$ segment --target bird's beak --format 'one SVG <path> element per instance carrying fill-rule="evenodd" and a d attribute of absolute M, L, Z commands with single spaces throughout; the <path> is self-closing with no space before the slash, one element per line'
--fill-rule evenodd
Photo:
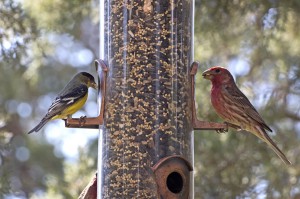
<path fill-rule="evenodd" d="M 94 82 L 92 82 L 91 85 L 91 87 L 97 90 L 98 88 L 97 84 Z"/>
<path fill-rule="evenodd" d="M 211 71 L 207 70 L 202 73 L 203 78 L 208 79 L 210 80 L 212 77 Z"/>

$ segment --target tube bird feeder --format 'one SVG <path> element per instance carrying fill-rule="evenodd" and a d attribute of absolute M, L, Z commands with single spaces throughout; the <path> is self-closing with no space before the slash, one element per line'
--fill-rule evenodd
<path fill-rule="evenodd" d="M 190 177 L 193 163 L 193 142 L 192 105 L 190 97 L 190 66 L 193 59 L 192 43 L 193 39 L 193 0 L 101 0 L 101 8 L 100 8 L 102 23 L 99 29 L 104 31 L 100 35 L 101 39 L 100 58 L 107 62 L 108 70 L 106 86 L 105 107 L 101 141 L 100 145 L 102 154 L 98 170 L 98 180 L 101 185 L 98 197 L 103 199 L 112 198 L 193 198 L 192 190 L 194 178 Z"/>
<path fill-rule="evenodd" d="M 194 0 L 100 0 L 100 60 L 95 61 L 99 79 L 99 116 L 95 118 L 67 118 L 66 127 L 87 128 L 100 128 L 98 161 L 97 186 L 97 198 L 104 199 L 118 198 L 169 199 L 193 199 L 193 144 L 193 129 L 204 130 L 214 129 L 221 132 L 227 129 L 228 125 L 210 122 L 199 121 L 196 116 L 196 111 L 194 99 L 194 79 L 199 63 L 193 62 L 193 24 Z M 95 177 L 83 193 L 81 198 L 89 198 L 84 196 L 87 193 L 95 193 Z"/>

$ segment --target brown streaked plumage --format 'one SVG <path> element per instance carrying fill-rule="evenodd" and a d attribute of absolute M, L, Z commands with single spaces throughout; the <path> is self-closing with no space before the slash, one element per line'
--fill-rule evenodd
<path fill-rule="evenodd" d="M 239 89 L 236 85 L 233 78 L 231 74 L 228 70 L 223 67 L 216 66 L 209 69 L 203 72 L 203 77 L 210 80 L 212 82 L 211 97 L 211 101 L 214 108 L 219 116 L 227 122 L 241 127 L 242 129 L 252 133 L 265 142 L 269 145 L 272 149 L 287 165 L 291 164 L 284 154 L 277 146 L 269 136 L 266 131 L 272 132 L 271 128 L 267 125 L 251 103 L 248 99 Z"/>

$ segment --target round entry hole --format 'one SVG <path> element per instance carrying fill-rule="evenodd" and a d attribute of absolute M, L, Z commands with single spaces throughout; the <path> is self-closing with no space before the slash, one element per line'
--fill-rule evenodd
<path fill-rule="evenodd" d="M 173 172 L 169 174 L 167 178 L 167 186 L 168 188 L 171 192 L 176 194 L 181 192 L 183 188 L 183 179 L 181 175 L 177 172 Z"/>

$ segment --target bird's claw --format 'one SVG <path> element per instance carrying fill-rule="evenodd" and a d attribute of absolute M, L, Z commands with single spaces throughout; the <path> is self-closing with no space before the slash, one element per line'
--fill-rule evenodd
<path fill-rule="evenodd" d="M 226 128 L 222 129 L 218 129 L 215 131 L 219 134 L 228 132 L 228 128 L 224 129 Z"/>
<path fill-rule="evenodd" d="M 231 123 L 225 122 L 223 123 L 226 124 L 226 128 L 217 129 L 216 132 L 219 133 L 224 133 L 228 132 L 228 129 L 229 127 L 237 130 L 238 131 L 242 130 L 243 129 L 239 126 Z"/>
<path fill-rule="evenodd" d="M 227 131 L 229 126 L 230 127 L 236 129 L 237 131 L 241 131 L 243 129 L 239 126 L 231 123 L 225 122 L 224 122 L 227 126 Z"/>
<path fill-rule="evenodd" d="M 86 116 L 81 116 L 79 119 L 79 126 L 83 126 L 86 122 Z"/>

